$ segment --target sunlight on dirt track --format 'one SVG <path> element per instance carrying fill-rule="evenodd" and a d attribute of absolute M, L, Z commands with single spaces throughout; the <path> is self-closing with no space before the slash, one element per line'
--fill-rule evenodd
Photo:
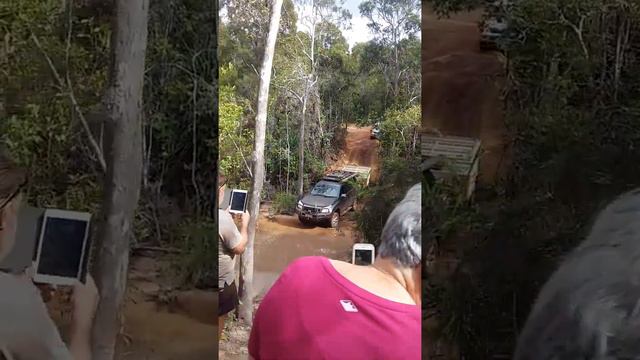
<path fill-rule="evenodd" d="M 345 143 L 345 148 L 341 151 L 337 162 L 331 168 L 337 168 L 346 165 L 354 165 L 367 166 L 372 168 L 372 172 L 371 177 L 372 181 L 376 181 L 379 175 L 380 167 L 378 155 L 379 145 L 378 141 L 370 138 L 371 126 L 359 128 L 351 124 L 347 130 L 347 137 Z"/>

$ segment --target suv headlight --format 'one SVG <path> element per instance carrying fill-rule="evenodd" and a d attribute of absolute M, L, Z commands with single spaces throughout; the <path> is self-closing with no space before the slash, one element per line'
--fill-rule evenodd
<path fill-rule="evenodd" d="M 326 207 L 321 209 L 321 213 L 330 213 L 332 210 L 332 206 L 328 206 L 330 207 Z"/>
<path fill-rule="evenodd" d="M 302 209 L 303 205 L 302 201 L 298 201 L 297 206 L 298 209 Z"/>

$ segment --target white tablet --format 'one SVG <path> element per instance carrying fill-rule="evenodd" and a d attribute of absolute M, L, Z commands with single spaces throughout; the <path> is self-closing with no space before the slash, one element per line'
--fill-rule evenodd
<path fill-rule="evenodd" d="M 47 209 L 43 217 L 34 267 L 35 271 L 34 280 L 36 282 L 57 285 L 74 285 L 79 281 L 83 281 L 86 271 L 89 250 L 88 241 L 91 215 L 87 213 L 52 209 Z"/>
<path fill-rule="evenodd" d="M 231 193 L 230 208 L 230 213 L 237 213 L 241 214 L 245 212 L 248 198 L 247 191 L 243 190 L 233 189 Z"/>

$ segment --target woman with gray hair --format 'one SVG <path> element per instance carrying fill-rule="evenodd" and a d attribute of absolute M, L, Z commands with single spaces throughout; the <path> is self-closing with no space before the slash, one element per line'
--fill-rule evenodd
<path fill-rule="evenodd" d="M 249 342 L 249 351 L 251 359 L 369 359 L 420 359 L 421 352 L 421 185 L 417 184 L 410 189 L 404 198 L 391 213 L 383 230 L 377 256 L 373 266 L 360 266 L 323 257 L 303 257 L 290 264 L 266 295 L 256 313 Z"/>
<path fill-rule="evenodd" d="M 622 195 L 599 214 L 589 234 L 580 246 L 568 255 L 541 290 L 519 338 L 514 360 L 577 359 L 640 359 L 640 189 Z"/>

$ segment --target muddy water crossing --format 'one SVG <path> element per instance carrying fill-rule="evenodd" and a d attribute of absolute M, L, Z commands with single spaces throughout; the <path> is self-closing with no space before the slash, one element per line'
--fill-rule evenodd
<path fill-rule="evenodd" d="M 134 257 L 132 261 L 129 276 L 129 287 L 124 312 L 125 323 L 120 337 L 117 359 L 148 360 L 189 360 L 214 359 L 218 351 L 217 337 L 217 292 L 202 290 L 170 291 L 165 293 L 165 289 L 172 289 L 173 280 L 164 278 L 161 274 L 166 272 L 164 268 L 168 266 L 168 262 L 148 257 Z"/>
<path fill-rule="evenodd" d="M 118 334 L 115 359 L 120 360 L 192 360 L 215 359 L 218 351 L 217 337 L 217 292 L 201 290 L 176 290 L 175 280 L 168 276 L 167 268 L 169 260 L 160 256 L 133 256 L 131 260 L 126 297 L 123 312 L 124 323 Z M 60 293 L 47 302 L 50 315 L 59 328 L 63 339 L 68 340 L 70 327 L 72 308 L 70 294 Z"/>
<path fill-rule="evenodd" d="M 261 217 L 255 240 L 255 266 L 254 281 L 257 300 L 261 299 L 287 265 L 297 258 L 305 256 L 324 256 L 329 258 L 350 261 L 352 244 L 359 239 L 357 234 L 354 230 L 355 224 L 348 218 L 350 214 L 342 221 L 341 229 L 337 230 L 331 228 L 307 226 L 301 224 L 296 217 L 280 215 L 270 219 L 264 216 Z"/>
<path fill-rule="evenodd" d="M 361 239 L 353 220 L 353 213 L 349 213 L 342 219 L 339 230 L 318 226 L 306 226 L 300 223 L 296 216 L 290 216 L 280 215 L 269 218 L 263 213 L 259 222 L 255 242 L 255 255 L 254 282 L 257 299 L 260 300 L 287 265 L 297 258 L 305 256 L 321 256 L 346 261 L 351 261 L 351 251 L 352 245 Z M 372 182 L 377 179 L 379 172 L 378 150 L 379 142 L 370 138 L 371 127 L 357 127 L 351 124 L 347 129 L 347 136 L 345 140 L 345 147 L 341 152 L 337 161 L 331 168 L 337 168 L 344 165 L 353 165 L 368 166 L 372 168 Z"/>

